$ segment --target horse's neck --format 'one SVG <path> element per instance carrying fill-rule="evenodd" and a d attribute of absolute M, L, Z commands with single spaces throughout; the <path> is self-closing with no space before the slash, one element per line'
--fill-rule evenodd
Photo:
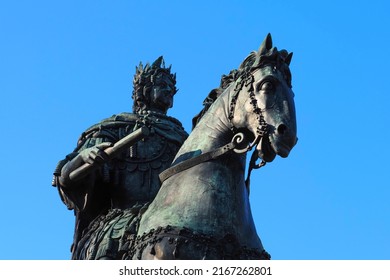
<path fill-rule="evenodd" d="M 189 136 L 177 154 L 175 160 L 181 156 L 189 154 L 186 158 L 194 156 L 198 154 L 208 152 L 227 144 L 232 139 L 232 134 L 229 125 L 228 115 L 229 97 L 229 93 L 225 93 L 218 98 L 212 105 L 199 122 Z"/>
<path fill-rule="evenodd" d="M 180 228 L 189 228 L 195 231 L 204 233 L 219 237 L 223 237 L 231 233 L 241 241 L 243 246 L 262 249 L 262 245 L 256 233 L 250 210 L 249 200 L 244 180 L 245 162 L 245 155 L 231 152 L 218 158 L 198 164 L 171 177 L 163 183 L 157 196 L 143 216 L 139 231 L 146 232 L 159 226 L 171 225 Z M 179 151 L 173 164 L 181 162 L 200 154 L 209 152 L 219 148 L 230 142 L 233 135 L 228 121 L 231 92 L 224 92 L 213 104 L 205 114 L 192 132 Z"/>

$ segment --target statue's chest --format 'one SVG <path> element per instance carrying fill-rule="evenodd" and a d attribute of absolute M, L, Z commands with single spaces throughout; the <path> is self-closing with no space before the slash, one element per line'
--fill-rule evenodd
<path fill-rule="evenodd" d="M 150 162 L 156 160 L 161 157 L 164 153 L 166 149 L 167 143 L 166 139 L 162 137 L 157 135 L 152 136 L 144 139 L 136 143 L 136 144 L 129 148 L 129 152 L 128 159 L 131 161 Z"/>
<path fill-rule="evenodd" d="M 169 167 L 179 147 L 179 146 L 169 142 L 169 140 L 157 134 L 153 134 L 142 140 L 136 143 L 126 151 L 124 153 L 122 158 L 116 161 L 115 168 L 119 169 L 127 179 L 129 184 L 131 180 L 132 185 L 139 183 L 139 182 L 132 181 L 134 176 L 142 176 L 138 173 L 148 172 L 153 177 L 153 181 L 155 181 L 159 184 L 158 174 Z M 146 182 L 143 179 L 142 182 Z"/>
<path fill-rule="evenodd" d="M 168 140 L 158 135 L 154 135 L 138 142 L 128 150 L 122 159 L 115 161 L 114 167 L 116 176 L 112 182 L 116 187 L 112 188 L 113 194 L 112 202 L 114 207 L 123 208 L 129 207 L 136 202 L 147 202 L 154 198 L 160 187 L 160 181 L 158 175 L 164 170 L 169 167 L 175 155 L 176 150 L 176 146 L 168 142 Z"/>

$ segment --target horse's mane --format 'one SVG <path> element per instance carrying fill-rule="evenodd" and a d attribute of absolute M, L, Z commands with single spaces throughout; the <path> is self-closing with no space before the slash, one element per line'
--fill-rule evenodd
<path fill-rule="evenodd" d="M 244 60 L 240 65 L 238 69 L 231 70 L 228 75 L 222 75 L 219 87 L 212 90 L 210 92 L 203 102 L 203 109 L 192 119 L 192 129 L 193 129 L 215 101 L 230 85 L 238 79 L 259 68 L 269 65 L 273 65 L 279 69 L 283 74 L 287 83 L 291 88 L 291 73 L 289 68 L 289 64 L 293 53 L 289 53 L 285 50 L 278 51 L 276 47 L 272 47 L 272 43 L 266 42 L 267 38 L 260 47 L 258 51 L 252 51 Z"/>
<path fill-rule="evenodd" d="M 220 87 L 212 89 L 203 102 L 203 108 L 197 115 L 193 117 L 192 122 L 192 129 L 193 129 L 215 101 L 236 79 L 237 78 L 238 70 L 235 69 L 230 71 L 231 72 L 227 75 L 222 75 L 220 83 Z"/>

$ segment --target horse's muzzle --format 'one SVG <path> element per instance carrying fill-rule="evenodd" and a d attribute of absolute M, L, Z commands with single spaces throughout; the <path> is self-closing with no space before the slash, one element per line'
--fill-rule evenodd
<path fill-rule="evenodd" d="M 273 131 L 273 133 L 263 136 L 257 146 L 258 156 L 267 162 L 273 161 L 277 154 L 283 158 L 286 158 L 289 154 L 293 147 L 296 145 L 297 141 L 295 130 L 291 131 L 288 126 L 284 124 L 279 124 Z"/>
<path fill-rule="evenodd" d="M 296 133 L 296 129 L 291 129 L 286 125 L 282 123 L 277 126 L 273 134 L 271 135 L 270 136 L 270 140 L 271 146 L 275 153 L 284 158 L 288 156 L 293 147 L 296 145 L 297 141 Z"/>

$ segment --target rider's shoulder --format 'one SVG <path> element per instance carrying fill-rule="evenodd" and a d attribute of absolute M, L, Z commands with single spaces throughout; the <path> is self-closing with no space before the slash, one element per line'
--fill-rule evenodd
<path fill-rule="evenodd" d="M 133 124 L 137 121 L 137 115 L 133 113 L 121 113 L 119 114 L 115 114 L 110 117 L 106 118 L 95 124 L 86 129 L 83 133 L 86 134 L 92 131 L 96 130 L 100 130 L 106 128 L 110 128 L 114 127 L 125 126 Z"/>
<path fill-rule="evenodd" d="M 78 145 L 86 139 L 88 138 L 103 137 L 108 133 L 110 134 L 112 131 L 116 131 L 121 128 L 131 127 L 135 125 L 137 120 L 137 115 L 133 113 L 122 113 L 118 114 L 115 114 L 110 117 L 106 118 L 95 124 L 89 127 L 82 132 L 78 140 Z"/>

